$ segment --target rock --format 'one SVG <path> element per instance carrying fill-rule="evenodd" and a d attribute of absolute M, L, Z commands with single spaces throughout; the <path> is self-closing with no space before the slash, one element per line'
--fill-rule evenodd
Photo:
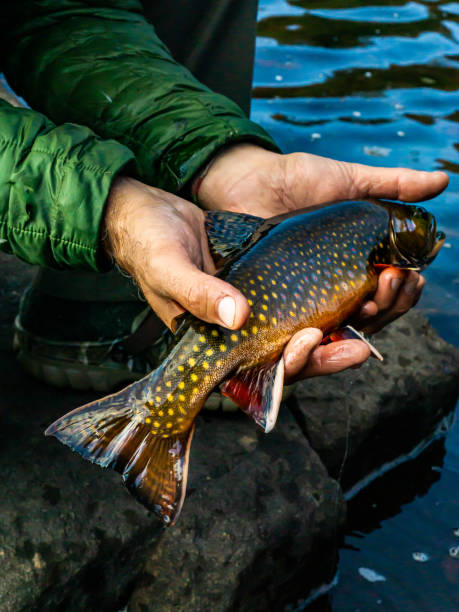
<path fill-rule="evenodd" d="M 221 600 L 227 608 L 234 602 L 253 602 L 254 611 L 258 601 L 269 607 L 269 603 L 301 595 L 309 588 L 331 578 L 336 569 L 337 543 L 345 511 L 338 485 L 331 479 L 289 412 L 284 410 L 278 429 L 269 436 L 259 433 L 243 413 L 226 417 L 212 416 L 200 417 L 192 449 L 189 492 L 178 526 L 167 530 L 126 492 L 118 474 L 95 467 L 43 433 L 47 425 L 64 412 L 93 398 L 95 394 L 58 390 L 33 381 L 17 364 L 11 351 L 11 325 L 23 287 L 31 277 L 32 269 L 11 258 L 0 254 L 0 264 L 6 273 L 0 294 L 0 380 L 2 388 L 0 443 L 0 516 L 0 608 L 2 612 L 71 610 L 76 611 L 100 610 L 115 611 L 123 607 L 138 577 L 142 577 L 131 604 L 141 611 L 145 597 L 155 604 L 154 610 L 167 609 L 172 601 L 185 607 L 190 592 L 203 609 L 217 609 Z M 276 576 L 266 585 L 266 575 Z M 313 568 L 304 579 L 306 567 Z"/>
<path fill-rule="evenodd" d="M 372 358 L 358 370 L 350 370 L 325 378 L 310 379 L 299 384 L 289 404 L 306 436 L 321 458 L 331 475 L 339 478 L 345 491 L 375 470 L 406 453 L 431 435 L 437 424 L 453 410 L 459 393 L 459 350 L 441 339 L 426 319 L 415 311 L 411 311 L 374 336 L 372 341 L 384 357 L 384 363 Z"/>
<path fill-rule="evenodd" d="M 160 544 L 152 550 L 143 576 L 130 601 L 129 612 L 168 612 L 172 610 L 232 610 L 252 612 L 281 609 L 285 604 L 324 582 L 330 582 L 336 570 L 336 549 L 344 516 L 341 498 L 336 482 L 330 479 L 288 411 L 284 410 L 274 431 L 267 436 L 258 432 L 239 416 L 201 420 L 197 437 L 193 444 L 193 468 L 190 486 L 191 492 L 179 521 L 175 527 L 167 531 Z"/>
<path fill-rule="evenodd" d="M 0 449 L 0 610 L 8 612 L 86 611 L 95 610 L 115 612 L 126 606 L 129 612 L 163 612 L 173 609 L 228 611 L 280 610 L 285 603 L 307 595 L 310 589 L 333 578 L 344 517 L 344 504 L 335 476 L 347 488 L 382 463 L 417 444 L 451 408 L 457 393 L 458 352 L 440 339 L 420 315 L 409 315 L 390 327 L 375 341 L 387 359 L 384 365 L 374 362 L 357 371 L 302 383 L 294 398 L 283 405 L 277 427 L 267 436 L 258 432 L 244 414 L 200 416 L 192 449 L 189 489 L 182 516 L 174 528 L 167 530 L 125 491 L 119 475 L 90 464 L 56 441 L 42 436 L 46 426 L 62 413 L 93 398 L 95 394 L 57 390 L 34 381 L 18 366 L 11 351 L 11 326 L 22 290 L 34 271 L 12 258 L 0 254 L 4 282 L 0 289 L 0 380 L 2 387 Z"/>

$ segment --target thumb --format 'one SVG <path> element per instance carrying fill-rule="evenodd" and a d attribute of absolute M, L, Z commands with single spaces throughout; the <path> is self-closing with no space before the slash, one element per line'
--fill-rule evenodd
<path fill-rule="evenodd" d="M 309 359 L 311 353 L 320 343 L 323 337 L 322 332 L 316 328 L 306 328 L 296 333 L 290 340 L 284 349 L 283 355 L 285 370 L 285 378 L 290 383 L 305 367 Z"/>
<path fill-rule="evenodd" d="M 163 268 L 166 272 L 161 279 L 160 285 L 150 301 L 148 294 L 145 296 L 152 305 L 157 313 L 170 328 L 173 318 L 179 314 L 178 305 L 198 318 L 206 322 L 218 324 L 230 329 L 239 329 L 245 322 L 251 309 L 245 297 L 236 288 L 222 280 L 202 272 L 191 261 L 172 255 L 168 258 L 167 265 Z"/>

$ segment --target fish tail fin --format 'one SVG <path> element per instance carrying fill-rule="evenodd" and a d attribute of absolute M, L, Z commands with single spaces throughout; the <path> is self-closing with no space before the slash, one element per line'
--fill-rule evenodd
<path fill-rule="evenodd" d="M 185 497 L 190 445 L 194 429 L 194 422 L 187 430 L 169 434 L 165 437 L 153 434 L 148 407 L 145 400 L 145 389 L 147 381 L 143 379 L 116 393 L 82 406 L 61 417 L 47 428 L 45 434 L 53 436 L 90 461 L 104 467 L 110 467 L 122 474 L 124 483 L 133 496 L 150 510 L 157 514 L 167 526 L 174 524 L 178 517 Z"/>

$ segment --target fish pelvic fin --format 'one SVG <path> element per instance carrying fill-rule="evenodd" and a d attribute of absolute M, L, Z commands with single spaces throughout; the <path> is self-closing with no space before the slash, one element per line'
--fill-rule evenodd
<path fill-rule="evenodd" d="M 275 426 L 282 397 L 284 374 L 284 365 L 282 355 L 279 359 L 251 369 L 238 371 L 222 384 L 221 388 L 222 394 L 231 399 L 268 434 Z"/>
<path fill-rule="evenodd" d="M 125 485 L 133 496 L 148 509 L 158 515 L 165 525 L 169 526 L 175 523 L 180 513 L 185 496 L 189 461 L 189 451 L 194 429 L 194 422 L 185 430 L 162 435 L 153 433 L 148 406 L 143 398 L 146 378 L 116 393 L 82 406 L 61 417 L 47 428 L 45 434 L 56 438 L 86 459 L 103 467 L 109 467 L 121 473 Z"/>

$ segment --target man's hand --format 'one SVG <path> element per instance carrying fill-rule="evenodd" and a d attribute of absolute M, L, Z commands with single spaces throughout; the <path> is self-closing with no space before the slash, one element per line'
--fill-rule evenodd
<path fill-rule="evenodd" d="M 122 268 L 131 274 L 137 282 L 150 305 L 167 326 L 173 329 L 175 317 L 188 311 L 204 321 L 219 324 L 230 329 L 236 329 L 242 326 L 248 316 L 250 308 L 245 297 L 233 286 L 213 276 L 215 269 L 209 250 L 204 223 L 204 213 L 196 206 L 170 193 L 151 187 L 131 178 L 117 178 L 110 192 L 105 212 L 106 248 Z"/>
<path fill-rule="evenodd" d="M 448 185 L 448 176 L 442 172 L 423 172 L 400 168 L 380 168 L 342 162 L 305 153 L 296 153 L 285 155 L 270 152 L 251 144 L 239 144 L 224 150 L 214 161 L 199 188 L 199 201 L 204 208 L 215 210 L 227 210 L 255 215 L 267 218 L 315 205 L 334 201 L 373 198 L 383 198 L 414 202 L 425 200 L 439 194 Z M 305 330 L 290 340 L 285 352 L 286 376 L 292 378 L 331 373 L 363 362 L 369 355 L 368 348 L 360 341 L 346 341 L 319 347 L 310 354 L 312 347 L 317 345 L 317 330 Z M 424 278 L 415 272 L 407 272 L 389 267 L 380 274 L 376 295 L 362 306 L 358 324 L 367 333 L 375 332 L 414 306 L 418 300 L 425 282 Z"/>
<path fill-rule="evenodd" d="M 143 184 L 133 179 L 121 177 L 115 180 L 108 199 L 105 216 L 105 244 L 107 252 L 114 257 L 120 266 L 131 274 L 138 283 L 147 301 L 166 325 L 173 329 L 175 317 L 187 311 L 208 322 L 215 323 L 230 329 L 240 328 L 247 319 L 250 309 L 246 298 L 233 286 L 213 276 L 215 269 L 209 251 L 202 210 L 191 203 L 169 193 Z M 300 332 L 291 339 L 284 353 L 286 380 L 331 373 L 359 364 L 368 357 L 368 348 L 361 341 L 348 341 L 317 347 L 323 337 L 318 329 L 308 329 Z"/>

